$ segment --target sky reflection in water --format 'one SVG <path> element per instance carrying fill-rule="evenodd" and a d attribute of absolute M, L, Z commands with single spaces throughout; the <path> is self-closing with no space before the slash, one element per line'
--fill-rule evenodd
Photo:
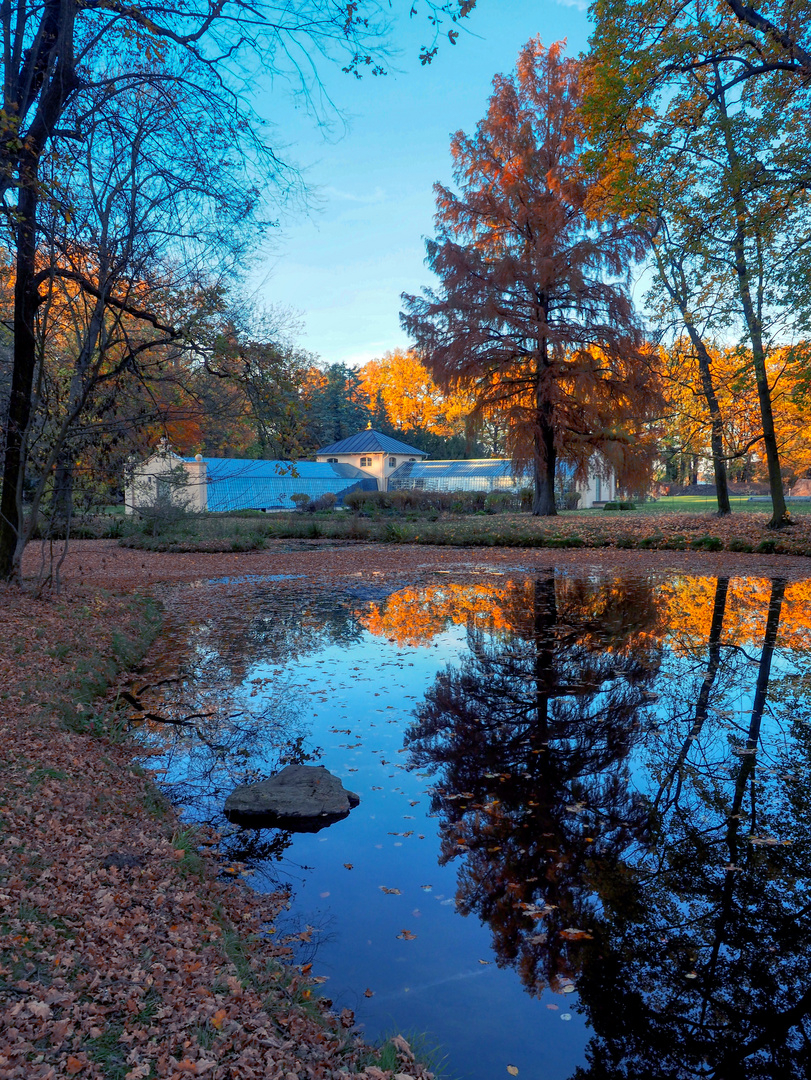
<path fill-rule="evenodd" d="M 305 933 L 300 951 L 337 1005 L 353 1007 L 371 1038 L 392 1030 L 431 1032 L 447 1051 L 449 1075 L 479 1080 L 505 1076 L 510 1064 L 525 1078 L 804 1077 L 810 1074 L 808 1009 L 811 1005 L 811 898 L 809 894 L 809 668 L 811 585 L 749 578 L 577 578 L 544 570 L 533 577 L 452 578 L 400 589 L 361 587 L 328 597 L 258 589 L 209 601 L 206 616 L 174 636 L 184 672 L 180 683 L 153 692 L 155 710 L 176 721 L 197 714 L 189 725 L 150 728 L 145 737 L 165 747 L 166 779 L 190 819 L 215 819 L 231 786 L 292 760 L 324 763 L 363 799 L 349 818 L 313 835 L 234 829 L 225 843 L 233 857 L 249 860 L 257 889 L 289 883 L 294 893 L 287 931 Z"/>

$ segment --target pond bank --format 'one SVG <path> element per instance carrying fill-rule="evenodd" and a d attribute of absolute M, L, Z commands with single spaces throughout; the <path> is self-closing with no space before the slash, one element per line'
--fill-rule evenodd
<path fill-rule="evenodd" d="M 160 584 L 187 583 L 225 576 L 303 574 L 323 584 L 350 574 L 393 574 L 405 576 L 440 570 L 465 572 L 477 568 L 530 570 L 553 565 L 586 568 L 674 571 L 680 573 L 716 573 L 753 574 L 767 577 L 778 574 L 789 582 L 811 577 L 811 559 L 789 555 L 729 552 L 652 550 L 630 551 L 615 548 L 551 550 L 512 548 L 438 547 L 320 540 L 270 541 L 263 551 L 238 553 L 154 553 L 121 548 L 115 540 L 72 540 L 60 574 L 63 583 L 129 591 Z M 39 562 L 39 544 L 32 543 L 26 553 L 24 573 L 33 574 Z"/>
<path fill-rule="evenodd" d="M 359 1074 L 381 1080 L 376 1054 L 352 1034 L 352 1015 L 329 1016 L 305 976 L 284 964 L 289 950 L 266 931 L 286 898 L 249 893 L 223 875 L 213 836 L 185 831 L 152 781 L 134 762 L 134 746 L 122 739 L 111 703 L 94 697 L 103 682 L 140 659 L 158 627 L 154 603 L 143 598 L 114 596 L 70 583 L 61 598 L 43 603 L 10 589 L 2 590 L 7 632 L 0 644 L 0 728 L 4 742 L 0 812 L 0 1023 L 5 1033 L 0 1053 L 0 1079 L 55 1080 L 70 1076 L 125 1080 L 194 1076 L 225 1077 L 335 1078 Z M 418 1077 L 423 1073 L 404 1044 L 388 1048 L 396 1069 Z"/>

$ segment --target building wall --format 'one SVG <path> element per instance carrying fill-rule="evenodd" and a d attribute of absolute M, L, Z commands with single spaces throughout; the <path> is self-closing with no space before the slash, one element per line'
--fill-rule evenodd
<path fill-rule="evenodd" d="M 206 465 L 201 459 L 188 463 L 168 449 L 162 449 L 132 470 L 129 481 L 125 486 L 125 514 L 131 514 L 143 507 L 150 507 L 163 500 L 182 506 L 193 512 L 206 511 L 207 505 Z"/>
<path fill-rule="evenodd" d="M 583 509 L 592 507 L 596 503 L 600 503 L 614 500 L 616 493 L 616 480 L 612 469 L 608 477 L 598 475 L 590 472 L 586 484 L 576 484 L 576 489 L 581 495 L 579 508 Z"/>
<path fill-rule="evenodd" d="M 352 465 L 365 471 L 377 481 L 379 491 L 388 491 L 388 478 L 403 462 L 421 460 L 421 457 L 402 454 L 391 454 L 379 452 L 368 452 L 364 454 L 348 454 L 316 455 L 316 462 L 330 462 L 334 461 Z"/>

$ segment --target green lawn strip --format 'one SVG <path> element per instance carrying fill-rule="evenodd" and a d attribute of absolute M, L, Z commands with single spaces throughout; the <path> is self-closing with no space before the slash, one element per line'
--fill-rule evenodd
<path fill-rule="evenodd" d="M 808 504 L 792 504 L 796 524 L 777 533 L 768 529 L 770 505 L 735 498 L 735 512 L 719 519 L 710 500 L 690 496 L 660 499 L 656 502 L 613 504 L 627 509 L 564 511 L 552 518 L 539 518 L 525 512 L 481 510 L 463 514 L 427 508 L 383 509 L 372 512 L 328 511 L 312 513 L 281 513 L 245 520 L 238 518 L 195 519 L 196 535 L 188 528 L 183 538 L 155 537 L 136 532 L 118 541 L 121 545 L 154 551 L 189 552 L 258 550 L 273 540 L 393 543 L 467 547 L 586 548 L 616 547 L 622 549 L 706 550 L 811 555 L 811 518 Z M 229 536 L 227 528 L 243 530 Z"/>

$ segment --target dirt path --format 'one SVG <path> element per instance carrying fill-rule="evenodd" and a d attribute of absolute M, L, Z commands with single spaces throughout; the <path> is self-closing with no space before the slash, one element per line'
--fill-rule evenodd
<path fill-rule="evenodd" d="M 324 581 L 362 574 L 380 574 L 414 578 L 423 572 L 441 569 L 461 572 L 484 567 L 500 571 L 544 569 L 554 566 L 612 570 L 627 569 L 699 574 L 753 575 L 767 577 L 778 575 L 792 582 L 811 578 L 811 559 L 795 556 L 721 552 L 627 551 L 612 549 L 545 550 L 510 548 L 464 548 L 352 543 L 337 544 L 331 541 L 270 541 L 265 551 L 244 553 L 148 553 L 119 547 L 114 539 L 73 541 L 60 573 L 67 585 L 88 585 L 107 589 L 120 588 L 128 591 L 160 583 L 184 582 L 249 575 L 302 574 Z M 30 545 L 24 568 L 26 574 L 34 573 L 39 561 L 38 545 Z"/>

